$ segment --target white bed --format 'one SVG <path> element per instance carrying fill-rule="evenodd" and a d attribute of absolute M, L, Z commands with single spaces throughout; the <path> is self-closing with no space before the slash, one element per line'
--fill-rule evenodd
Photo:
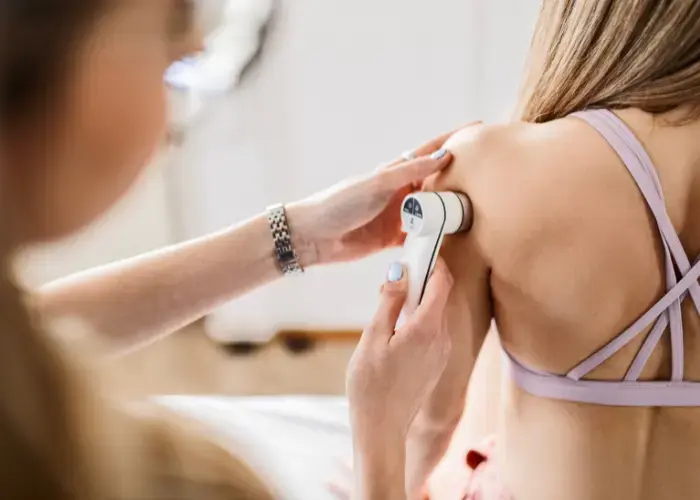
<path fill-rule="evenodd" d="M 341 397 L 305 396 L 243 397 L 164 396 L 156 398 L 158 402 L 211 426 L 241 447 L 244 455 L 275 487 L 283 499 L 330 500 L 335 498 L 329 491 L 327 485 L 329 481 L 346 478 L 347 473 L 338 465 L 351 458 L 351 444 L 347 400 Z"/>

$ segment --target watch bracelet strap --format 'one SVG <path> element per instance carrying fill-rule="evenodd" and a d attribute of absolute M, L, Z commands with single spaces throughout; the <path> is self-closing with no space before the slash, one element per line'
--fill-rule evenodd
<path fill-rule="evenodd" d="M 284 275 L 289 275 L 302 273 L 303 269 L 299 262 L 298 257 L 294 249 L 284 207 L 281 203 L 267 207 L 267 216 L 273 240 L 277 260 Z"/>

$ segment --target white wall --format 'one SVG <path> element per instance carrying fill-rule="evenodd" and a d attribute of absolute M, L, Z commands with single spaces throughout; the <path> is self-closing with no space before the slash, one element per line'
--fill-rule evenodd
<path fill-rule="evenodd" d="M 478 115 L 487 121 L 509 119 L 511 111 L 515 107 L 525 61 L 530 47 L 530 39 L 538 13 L 541 0 L 491 0 L 487 1 L 469 0 L 473 10 L 475 30 L 472 48 L 476 53 L 475 80 Z"/>
<path fill-rule="evenodd" d="M 181 236 L 191 237 L 219 228 L 261 211 L 269 203 L 296 199 L 350 175 L 361 173 L 426 139 L 467 120 L 501 118 L 512 104 L 537 5 L 536 0 L 406 2 L 402 0 L 331 2 L 320 0 L 285 0 L 262 64 L 241 88 L 213 106 L 200 129 L 192 132 L 176 170 L 182 198 Z M 361 263 L 314 270 L 297 279 L 284 280 L 220 309 L 209 318 L 209 331 L 214 337 L 228 339 L 271 335 L 277 327 L 358 327 L 364 325 L 376 303 L 376 292 L 391 256 L 384 254 Z"/>

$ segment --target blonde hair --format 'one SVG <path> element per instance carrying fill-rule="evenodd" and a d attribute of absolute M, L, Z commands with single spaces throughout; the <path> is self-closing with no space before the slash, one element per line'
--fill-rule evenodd
<path fill-rule="evenodd" d="M 696 0 L 543 0 L 534 35 L 520 102 L 516 115 L 518 119 L 531 122 L 543 122 L 563 117 L 573 112 L 587 108 L 638 108 L 650 113 L 661 114 L 683 106 L 688 106 L 687 119 L 697 118 L 700 112 L 700 3 Z"/>
<path fill-rule="evenodd" d="M 94 373 L 52 336 L 39 316 L 33 313 L 29 297 L 15 282 L 12 265 L 14 260 L 9 245 L 0 242 L 0 408 L 0 487 L 4 497 L 18 499 L 86 500 L 91 499 L 129 500 L 166 499 L 193 500 L 270 500 L 274 497 L 267 485 L 243 460 L 232 453 L 233 444 L 221 445 L 222 437 L 212 434 L 212 430 L 153 403 L 127 404 L 108 400 L 109 389 L 94 381 Z"/>

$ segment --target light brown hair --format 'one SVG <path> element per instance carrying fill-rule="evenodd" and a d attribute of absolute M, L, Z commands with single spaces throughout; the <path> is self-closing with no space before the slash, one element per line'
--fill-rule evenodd
<path fill-rule="evenodd" d="M 153 402 L 128 403 L 110 398 L 110 388 L 95 378 L 96 374 L 79 355 L 80 351 L 60 341 L 63 330 L 55 330 L 33 311 L 30 297 L 16 284 L 12 267 L 13 258 L 6 247 L 0 246 L 0 439 L 0 487 L 4 498 L 68 500 L 230 500 L 272 500 L 273 494 L 267 483 L 236 453 L 236 445 L 213 430 Z"/>
<path fill-rule="evenodd" d="M 637 108 L 650 113 L 661 114 L 686 105 L 688 112 L 685 118 L 694 119 L 700 115 L 700 3 L 696 0 L 543 0 L 531 47 L 517 118 L 528 122 L 544 122 L 563 117 L 573 112 L 588 108 Z"/>

